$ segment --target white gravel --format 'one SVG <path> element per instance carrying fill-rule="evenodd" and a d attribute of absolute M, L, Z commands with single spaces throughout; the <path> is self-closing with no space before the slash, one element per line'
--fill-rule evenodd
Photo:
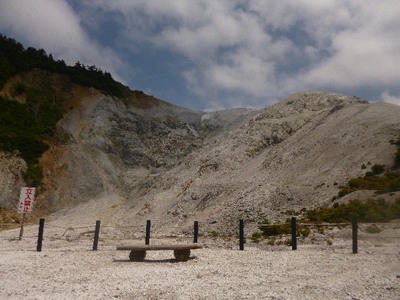
<path fill-rule="evenodd" d="M 190 259 L 186 262 L 178 263 L 174 260 L 172 251 L 148 251 L 145 262 L 130 262 L 128 258 L 129 251 L 116 251 L 116 245 L 143 244 L 143 239 L 121 240 L 101 237 L 97 251 L 92 251 L 93 241 L 91 235 L 69 229 L 75 233 L 69 235 L 61 228 L 45 228 L 42 252 L 36 252 L 37 226 L 26 227 L 23 240 L 15 240 L 19 233 L 18 229 L 0 232 L 0 299 L 352 299 L 400 299 L 400 256 L 399 239 L 385 239 L 367 238 L 359 241 L 359 254 L 353 254 L 350 238 L 332 238 L 332 245 L 316 240 L 315 244 L 298 242 L 298 250 L 293 251 L 287 246 L 269 246 L 266 242 L 258 244 L 247 242 L 244 251 L 239 251 L 236 238 L 198 238 L 205 247 L 199 250 L 192 250 Z M 186 243 L 193 242 L 188 238 L 169 238 L 159 239 L 151 238 L 151 244 Z"/>

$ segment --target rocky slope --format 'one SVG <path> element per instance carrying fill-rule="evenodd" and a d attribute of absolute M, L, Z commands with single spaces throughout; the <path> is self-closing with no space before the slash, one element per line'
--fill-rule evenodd
<path fill-rule="evenodd" d="M 245 219 L 249 226 L 264 218 L 277 219 L 282 211 L 331 205 L 331 198 L 338 193 L 338 187 L 350 178 L 363 175 L 367 171 L 360 168 L 362 164 L 384 164 L 391 167 L 396 146 L 389 144 L 389 140 L 398 138 L 400 131 L 400 106 L 381 103 L 372 103 L 353 97 L 323 92 L 311 92 L 295 94 L 272 106 L 259 110 L 238 109 L 215 112 L 200 112 L 178 107 L 140 93 L 133 93 L 130 98 L 120 99 L 102 94 L 95 90 L 74 85 L 61 75 L 36 70 L 13 79 L 13 83 L 21 81 L 30 86 L 40 88 L 60 102 L 65 110 L 64 118 L 58 122 L 58 138 L 49 142 L 50 148 L 40 160 L 44 167 L 45 177 L 38 200 L 42 212 L 57 212 L 56 218 L 75 218 L 90 221 L 97 219 L 108 225 L 125 225 L 144 224 L 147 219 L 152 219 L 155 232 L 168 234 L 174 231 L 190 230 L 194 220 L 202 222 L 201 231 L 207 232 L 212 228 L 218 232 L 235 233 L 239 217 Z M 23 163 L 14 156 L 6 159 L 5 153 L 1 158 L 1 205 L 8 205 L 17 199 Z M 10 97 L 11 82 L 1 93 Z M 12 175 L 15 183 L 9 186 Z"/>

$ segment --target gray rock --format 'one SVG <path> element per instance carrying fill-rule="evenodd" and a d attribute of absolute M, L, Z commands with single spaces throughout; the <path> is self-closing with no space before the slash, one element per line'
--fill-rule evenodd
<path fill-rule="evenodd" d="M 369 163 L 392 166 L 396 146 L 390 144 L 389 140 L 398 138 L 400 131 L 400 106 L 383 103 L 372 103 L 356 98 L 327 92 L 308 92 L 293 95 L 275 105 L 259 110 L 237 109 L 215 112 L 197 112 L 163 102 L 146 109 L 136 108 L 127 101 L 99 94 L 85 98 L 66 114 L 58 125 L 65 138 L 63 143 L 55 144 L 43 159 L 50 156 L 53 163 L 45 166 L 46 191 L 39 197 L 48 202 L 52 211 L 74 207 L 90 202 L 95 211 L 96 201 L 117 197 L 120 202 L 107 205 L 103 203 L 96 217 L 113 225 L 127 225 L 145 224 L 145 220 L 151 219 L 154 228 L 161 234 L 190 230 L 194 220 L 200 221 L 201 232 L 215 231 L 221 234 L 235 234 L 238 230 L 238 219 L 244 219 L 247 231 L 251 232 L 264 217 L 273 220 L 288 218 L 281 212 L 331 205 L 333 196 L 337 195 L 339 186 L 346 184 L 348 179 L 366 174 L 361 165 Z M 351 199 L 351 194 L 339 200 Z M 86 205 L 78 212 L 84 214 Z M 4 178 L 12 176 L 2 172 Z"/>

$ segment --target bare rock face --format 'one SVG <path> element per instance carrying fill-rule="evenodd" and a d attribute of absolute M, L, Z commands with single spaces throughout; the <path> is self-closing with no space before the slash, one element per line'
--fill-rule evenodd
<path fill-rule="evenodd" d="M 24 181 L 23 176 L 26 171 L 27 167 L 25 161 L 21 157 L 18 151 L 11 153 L 0 152 L 0 207 L 8 207 L 16 204 L 19 198 L 20 188 L 24 186 Z"/>
<path fill-rule="evenodd" d="M 59 123 L 59 135 L 64 137 L 65 142 L 61 145 L 53 145 L 52 150 L 45 154 L 42 161 L 47 167 L 46 183 L 53 187 L 51 193 L 45 196 L 51 207 L 56 210 L 64 207 L 71 207 L 89 200 L 116 194 L 123 199 L 129 198 L 132 193 L 144 193 L 151 186 L 151 182 L 156 175 L 171 169 L 180 164 L 182 158 L 201 147 L 206 136 L 215 130 L 216 126 L 200 123 L 201 113 L 173 106 L 161 102 L 157 105 L 147 109 L 139 109 L 122 100 L 100 94 L 96 94 L 83 100 L 80 104 L 71 109 Z"/>
<path fill-rule="evenodd" d="M 139 105 L 131 99 L 119 99 L 96 92 L 85 91 L 78 102 L 75 95 L 73 107 L 66 102 L 64 106 L 69 108 L 58 124 L 58 142 L 52 142 L 49 149 L 40 160 L 44 168 L 44 189 L 38 197 L 53 212 L 62 210 L 67 218 L 75 217 L 88 223 L 100 219 L 105 224 L 116 226 L 142 225 L 151 219 L 156 234 L 168 234 L 190 231 L 194 220 L 200 221 L 200 232 L 237 233 L 238 219 L 244 219 L 247 228 L 256 227 L 257 222 L 267 217 L 271 220 L 286 218 L 281 212 L 332 205 L 332 196 L 337 195 L 339 186 L 347 183 L 350 178 L 363 176 L 367 170 L 360 168 L 364 164 L 383 164 L 390 168 L 393 164 L 393 155 L 397 148 L 388 141 L 398 138 L 400 133 L 400 106 L 382 103 L 371 103 L 354 97 L 324 92 L 311 92 L 295 94 L 272 106 L 259 110 L 238 109 L 215 112 L 198 112 L 151 99 L 151 105 Z M 15 158 L 13 164 L 9 158 L 6 166 L 19 165 L 1 173 L 1 183 L 4 187 L 22 168 L 22 161 Z M 11 199 L 12 190 L 3 199 Z"/>
<path fill-rule="evenodd" d="M 194 112 L 163 104 L 146 111 L 123 105 L 118 99 L 102 96 L 86 99 L 80 108 L 70 112 L 60 123 L 63 130 L 71 134 L 71 139 L 68 147 L 73 155 L 68 166 L 71 181 L 67 185 L 76 204 L 95 199 L 103 199 L 117 194 L 120 200 L 112 209 L 103 208 L 109 222 L 116 224 L 144 224 L 146 219 L 151 219 L 161 233 L 169 232 L 171 227 L 190 228 L 195 220 L 201 221 L 203 230 L 231 233 L 237 232 L 237 219 L 245 219 L 249 227 L 266 217 L 273 219 L 282 218 L 281 212 L 330 205 L 332 197 L 337 195 L 338 187 L 353 177 L 362 176 L 365 172 L 360 165 L 371 163 L 391 166 L 396 147 L 389 144 L 389 140 L 396 138 L 400 131 L 400 107 L 381 103 L 372 104 L 360 99 L 332 93 L 318 92 L 309 92 L 294 95 L 270 107 L 260 110 L 232 110 L 210 113 Z M 59 187 L 53 194 L 58 195 Z"/>
<path fill-rule="evenodd" d="M 164 220 L 174 220 L 179 224 L 198 219 L 222 232 L 226 232 L 226 228 L 232 228 L 232 232 L 237 231 L 237 219 L 243 219 L 253 224 L 265 217 L 272 219 L 287 218 L 279 213 L 289 210 L 298 210 L 331 205 L 333 196 L 337 195 L 339 186 L 346 183 L 351 178 L 365 175 L 362 164 L 383 164 L 389 167 L 393 165 L 393 154 L 396 150 L 395 146 L 389 144 L 389 140 L 396 138 L 400 132 L 400 107 L 394 105 L 379 103 L 372 104 L 360 99 L 337 94 L 321 92 L 296 94 L 272 106 L 259 111 L 252 119 L 235 130 L 225 131 L 207 141 L 201 150 L 184 159 L 181 165 L 164 175 L 176 179 L 175 185 L 170 187 L 171 194 L 163 193 L 163 203 L 170 199 L 170 207 L 163 212 Z M 153 206 L 160 205 L 161 201 L 150 200 Z"/>

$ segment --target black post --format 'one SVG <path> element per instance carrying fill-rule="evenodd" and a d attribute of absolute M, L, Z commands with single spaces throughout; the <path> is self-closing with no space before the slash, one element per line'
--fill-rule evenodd
<path fill-rule="evenodd" d="M 198 221 L 194 221 L 194 243 L 198 243 Z"/>
<path fill-rule="evenodd" d="M 24 228 L 24 224 L 25 218 L 26 213 L 23 213 L 21 225 L 19 237 L 19 240 L 21 240 L 23 235 Z"/>
<path fill-rule="evenodd" d="M 352 230 L 353 246 L 353 253 L 358 253 L 357 234 L 358 228 L 357 219 L 355 218 L 353 218 L 352 223 Z"/>
<path fill-rule="evenodd" d="M 39 224 L 39 229 L 37 245 L 37 251 L 41 251 L 42 249 L 42 244 L 44 229 L 44 223 L 45 219 L 43 218 L 41 218 Z"/>
<path fill-rule="evenodd" d="M 297 230 L 296 225 L 296 218 L 294 217 L 292 217 L 291 223 L 292 239 L 292 250 L 297 250 L 297 235 L 296 228 Z"/>
<path fill-rule="evenodd" d="M 98 219 L 96 222 L 94 238 L 93 249 L 94 251 L 97 250 L 98 243 L 99 237 L 100 226 L 100 222 Z"/>
<path fill-rule="evenodd" d="M 149 220 L 147 220 L 146 231 L 146 237 L 145 244 L 148 245 L 149 245 L 150 239 L 150 233 L 151 221 Z"/>
<path fill-rule="evenodd" d="M 244 222 L 241 218 L 240 223 L 240 234 L 239 238 L 240 242 L 240 250 L 244 250 Z"/>

